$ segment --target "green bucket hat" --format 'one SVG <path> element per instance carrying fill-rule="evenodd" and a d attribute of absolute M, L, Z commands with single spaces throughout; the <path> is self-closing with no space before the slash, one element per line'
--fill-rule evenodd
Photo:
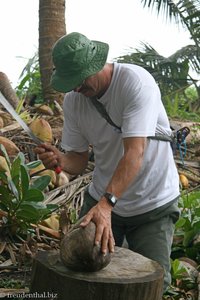
<path fill-rule="evenodd" d="M 106 62 L 109 48 L 108 44 L 98 41 L 94 41 L 90 40 L 85 36 L 77 32 L 73 32 L 60 38 L 55 44 L 52 51 L 52 56 L 55 69 L 53 72 L 51 79 L 51 84 L 54 89 L 60 92 L 68 92 L 81 85 L 84 80 L 88 77 L 95 74 L 101 70 L 104 66 Z"/>

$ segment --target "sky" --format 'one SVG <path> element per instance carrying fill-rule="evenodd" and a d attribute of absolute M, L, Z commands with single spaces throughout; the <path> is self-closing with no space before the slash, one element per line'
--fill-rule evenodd
<path fill-rule="evenodd" d="M 146 8 L 144 8 L 140 0 L 103 0 L 99 1 L 95 0 L 66 0 L 66 27 L 67 33 L 75 31 L 82 33 L 91 39 L 107 42 L 110 47 L 108 61 L 127 53 L 130 48 L 134 49 L 140 47 L 142 42 L 148 43 L 161 55 L 168 57 L 179 49 L 191 43 L 188 32 L 182 27 L 175 24 L 171 24 L 163 17 L 158 18 L 156 14 Z M 32 58 L 38 49 L 39 4 L 39 0 L 0 0 L 0 34 L 1 38 L 0 49 L 0 71 L 6 73 L 14 89 L 19 81 L 19 77 L 29 58 Z"/>

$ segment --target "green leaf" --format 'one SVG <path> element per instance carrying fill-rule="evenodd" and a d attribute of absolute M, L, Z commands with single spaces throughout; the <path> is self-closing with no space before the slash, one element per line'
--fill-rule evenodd
<path fill-rule="evenodd" d="M 184 236 L 183 245 L 184 247 L 188 247 L 192 241 L 196 234 L 195 230 L 191 230 L 187 232 L 185 232 Z"/>
<path fill-rule="evenodd" d="M 35 188 L 40 190 L 42 191 L 47 187 L 51 180 L 51 177 L 48 175 L 43 175 L 45 176 L 41 176 L 35 179 L 31 186 L 31 188 Z"/>
<path fill-rule="evenodd" d="M 178 279 L 182 278 L 183 274 L 183 273 L 187 272 L 187 270 L 183 265 L 178 259 L 175 259 L 172 263 L 172 268 L 173 278 Z"/>
<path fill-rule="evenodd" d="M 179 218 L 179 219 L 176 223 L 176 225 L 175 223 L 176 228 L 180 228 L 184 225 L 186 221 L 185 218 Z"/>
<path fill-rule="evenodd" d="M 195 216 L 200 217 L 200 207 L 199 207 L 195 209 Z"/>
<path fill-rule="evenodd" d="M 191 220 L 190 221 L 190 216 L 185 216 L 184 219 L 185 219 L 184 228 L 185 231 L 190 231 L 192 227 Z"/>
<path fill-rule="evenodd" d="M 172 263 L 173 272 L 176 273 L 177 273 L 177 272 L 180 268 L 180 261 L 177 259 L 175 259 Z"/>
<path fill-rule="evenodd" d="M 21 164 L 25 165 L 25 160 L 26 162 L 25 157 L 25 156 L 23 152 L 19 152 L 18 155 L 19 159 L 20 157 Z"/>
<path fill-rule="evenodd" d="M 49 210 L 54 211 L 57 209 L 58 209 L 58 205 L 56 204 L 48 204 L 46 205 Z"/>
<path fill-rule="evenodd" d="M 36 160 L 38 161 L 35 161 L 27 163 L 27 165 L 26 165 L 28 169 L 33 169 L 37 167 L 42 163 L 41 160 Z"/>
<path fill-rule="evenodd" d="M 35 208 L 39 211 L 45 209 L 47 209 L 46 204 L 42 203 L 44 202 L 39 202 L 32 201 L 28 202 L 23 202 L 20 207 L 21 208 L 30 206 L 31 207 Z"/>
<path fill-rule="evenodd" d="M 22 201 L 31 202 L 31 201 L 38 202 L 42 201 L 44 200 L 44 196 L 42 192 L 42 191 L 39 190 L 34 188 L 30 188 L 30 189 L 26 191 L 26 192 L 23 196 Z"/>
<path fill-rule="evenodd" d="M 17 114 L 21 114 L 20 113 L 23 107 L 25 100 L 25 98 L 23 99 L 24 98 L 20 99 L 17 106 L 15 110 L 17 113 Z"/>
<path fill-rule="evenodd" d="M 184 203 L 184 208 L 186 208 L 190 209 L 192 206 L 192 201 L 191 197 L 185 197 L 184 199 L 183 197 Z"/>
<path fill-rule="evenodd" d="M 25 206 L 24 202 L 20 207 L 16 213 L 16 217 L 19 219 L 21 219 L 27 221 L 31 223 L 31 222 L 35 222 L 36 219 L 37 221 L 40 217 L 39 210 L 38 212 L 37 208 L 33 207 L 33 206 L 28 204 L 28 202 Z"/>
<path fill-rule="evenodd" d="M 18 191 L 21 191 L 21 187 L 20 176 L 18 175 L 14 177 L 12 177 L 12 180 Z"/>
<path fill-rule="evenodd" d="M 195 230 L 196 234 L 199 233 L 200 233 L 200 222 L 199 217 L 193 225 L 193 229 Z"/>
<path fill-rule="evenodd" d="M 9 210 L 9 209 L 6 204 L 5 204 L 1 202 L 0 203 L 0 209 L 6 212 L 10 211 Z"/>
<path fill-rule="evenodd" d="M 5 158 L 9 167 L 10 167 L 11 163 L 9 157 L 5 148 L 3 144 L 0 144 L 0 150 L 3 154 L 3 155 Z"/>
<path fill-rule="evenodd" d="M 50 214 L 50 210 L 48 210 L 45 204 L 41 202 L 23 202 L 20 207 L 16 214 L 18 218 L 24 218 L 22 219 L 31 222 L 35 222 L 35 223 L 39 222 L 42 218 L 48 216 L 46 215 Z"/>
<path fill-rule="evenodd" d="M 28 73 L 23 79 L 22 81 L 21 79 L 20 85 L 19 83 L 18 89 L 22 89 L 28 80 L 29 80 L 30 76 Z"/>
<path fill-rule="evenodd" d="M 11 170 L 11 177 L 13 178 L 17 176 L 19 176 L 20 172 L 20 169 L 21 161 L 19 156 L 17 156 L 12 163 Z"/>
<path fill-rule="evenodd" d="M 9 190 L 8 188 L 4 186 L 0 186 L 0 207 L 2 210 L 9 211 L 11 209 L 12 205 L 12 201 L 13 195 L 11 195 Z"/>
<path fill-rule="evenodd" d="M 10 194 L 10 190 L 6 187 L 4 186 L 0 186 L 0 200 L 4 200 L 2 199 L 9 200 L 11 198 Z"/>
<path fill-rule="evenodd" d="M 26 179 L 25 170 L 21 170 L 21 166 L 23 165 L 23 168 L 26 169 L 26 166 L 24 165 L 25 161 L 24 154 L 21 152 L 20 152 L 12 163 L 11 170 L 11 174 L 12 180 L 14 183 L 18 191 L 19 193 L 19 191 L 23 193 L 23 189 L 26 189 L 26 182 L 25 177 Z"/>
<path fill-rule="evenodd" d="M 28 173 L 26 169 L 22 164 L 20 168 L 21 172 L 21 181 L 22 195 L 24 195 L 27 191 L 29 188 L 29 184 L 30 178 Z"/>
<path fill-rule="evenodd" d="M 200 193 L 196 191 L 195 193 L 191 193 L 189 196 L 189 197 L 191 204 L 192 207 L 195 208 L 198 206 L 199 206 L 200 200 Z"/>
<path fill-rule="evenodd" d="M 0 174 L 0 179 L 4 180 L 2 181 L 5 182 L 7 183 L 8 176 L 7 176 L 5 171 L 1 171 Z"/>
<path fill-rule="evenodd" d="M 200 249 L 199 249 L 192 247 L 188 247 L 190 248 L 186 248 L 185 252 L 187 257 L 192 258 L 190 259 L 196 260 L 196 259 L 199 255 L 199 251 Z"/>
<path fill-rule="evenodd" d="M 13 180 L 8 178 L 8 185 L 10 190 L 17 199 L 19 200 L 19 193 L 13 181 L 11 181 Z"/>

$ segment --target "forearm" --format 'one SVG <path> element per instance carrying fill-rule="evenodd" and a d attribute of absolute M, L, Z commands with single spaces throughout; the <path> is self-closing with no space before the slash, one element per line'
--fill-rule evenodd
<path fill-rule="evenodd" d="M 77 153 L 79 152 L 69 152 L 63 153 L 53 146 L 48 144 L 43 144 L 35 148 L 35 152 L 38 156 L 39 158 L 47 169 L 55 169 L 56 166 L 60 166 L 62 170 L 64 170 L 68 173 L 73 175 L 77 175 L 83 172 L 86 167 L 87 167 L 88 161 L 88 151 Z"/>
<path fill-rule="evenodd" d="M 111 216 L 112 206 L 103 195 L 99 201 L 96 206 L 95 206 L 89 211 L 81 224 L 84 228 L 92 219 L 97 226 L 95 238 L 95 244 L 99 244 L 101 241 L 101 249 L 102 253 L 106 253 L 108 248 L 110 252 L 114 252 L 114 240 L 112 231 L 111 226 Z M 122 197 L 121 196 L 132 182 L 133 182 L 141 167 L 143 159 L 143 152 L 139 153 L 133 157 L 132 151 L 127 151 L 119 162 L 117 167 L 106 189 L 106 191 L 114 195 L 118 198 Z"/>
<path fill-rule="evenodd" d="M 68 173 L 72 175 L 77 175 L 83 172 L 87 166 L 88 162 L 88 153 L 86 152 L 82 153 L 72 152 L 68 152 L 63 154 L 62 155 L 60 158 L 60 164 L 62 169 Z"/>
<path fill-rule="evenodd" d="M 129 140 L 125 142 L 125 149 L 123 157 L 121 158 L 106 189 L 106 192 L 113 194 L 119 199 L 122 195 L 127 189 L 134 181 L 137 175 L 140 170 L 143 160 L 144 153 L 146 144 L 146 139 L 144 138 L 135 138 L 135 141 L 131 143 L 130 142 Z"/>
<path fill-rule="evenodd" d="M 128 156 L 124 156 L 120 161 L 106 189 L 106 191 L 110 193 L 115 195 L 118 198 L 126 191 L 129 186 L 134 180 L 140 169 L 142 162 L 142 157 L 135 158 L 134 161 L 129 159 Z"/>
<path fill-rule="evenodd" d="M 142 165 L 143 159 L 146 143 L 146 138 L 139 137 L 137 138 L 128 138 L 124 139 L 124 154 L 119 162 L 109 183 L 105 191 L 110 193 L 114 195 L 119 199 L 127 189 L 134 181 Z M 113 206 L 108 202 L 106 198 L 102 195 L 98 202 L 87 214 L 81 224 L 84 227 L 92 220 L 97 226 L 95 238 L 95 244 L 101 243 L 101 249 L 102 253 L 106 253 L 108 248 L 110 252 L 114 252 L 114 240 L 112 231 L 111 226 L 111 214 Z"/>

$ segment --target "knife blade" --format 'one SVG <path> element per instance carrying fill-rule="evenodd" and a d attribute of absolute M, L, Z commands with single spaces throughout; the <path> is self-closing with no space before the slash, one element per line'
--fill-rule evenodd
<path fill-rule="evenodd" d="M 27 125 L 21 118 L 14 109 L 1 92 L 0 93 L 0 102 L 4 107 L 12 116 L 24 130 L 35 143 L 39 145 L 45 143 L 42 140 L 37 137 Z M 58 175 L 61 171 L 61 170 L 60 166 L 56 166 L 55 171 Z"/>

